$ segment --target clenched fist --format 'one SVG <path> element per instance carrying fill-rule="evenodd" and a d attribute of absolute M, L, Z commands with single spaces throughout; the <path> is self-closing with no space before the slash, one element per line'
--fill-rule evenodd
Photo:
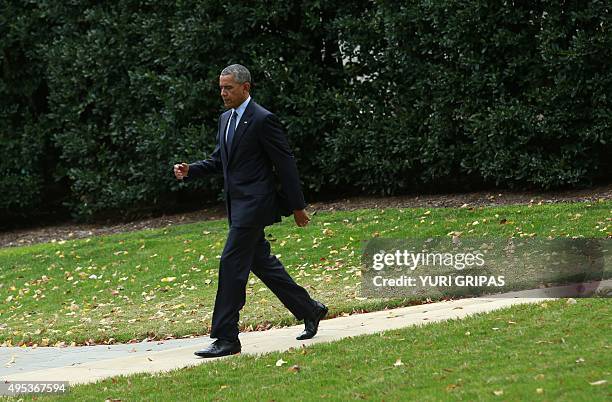
<path fill-rule="evenodd" d="M 182 163 L 180 164 L 175 164 L 174 167 L 174 173 L 177 179 L 180 180 L 188 176 L 189 166 L 187 163 Z"/>

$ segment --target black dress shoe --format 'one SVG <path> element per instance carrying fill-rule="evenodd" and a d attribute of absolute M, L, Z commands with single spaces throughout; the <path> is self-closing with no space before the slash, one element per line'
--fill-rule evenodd
<path fill-rule="evenodd" d="M 310 319 L 304 319 L 305 329 L 296 339 L 300 340 L 309 339 L 313 338 L 316 334 L 318 330 L 319 322 L 325 317 L 328 312 L 328 308 L 321 303 L 317 301 L 317 309 L 314 318 Z"/>
<path fill-rule="evenodd" d="M 225 356 L 240 353 L 241 351 L 241 345 L 239 340 L 231 341 L 219 339 L 215 341 L 205 349 L 194 352 L 195 355 L 200 357 L 207 358 L 211 358 Z"/>

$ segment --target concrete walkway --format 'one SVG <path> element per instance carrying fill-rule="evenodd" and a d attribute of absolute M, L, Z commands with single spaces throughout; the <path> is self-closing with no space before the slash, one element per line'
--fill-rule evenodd
<path fill-rule="evenodd" d="M 200 359 L 194 356 L 193 352 L 206 346 L 211 340 L 207 337 L 125 344 L 57 348 L 53 347 L 25 348 L 18 347 L 0 348 L 0 379 L 4 381 L 68 381 L 72 384 L 93 382 L 113 376 L 145 372 L 161 372 L 204 363 L 216 359 Z M 442 302 L 342 317 L 322 321 L 316 338 L 300 342 L 294 338 L 303 329 L 303 325 L 258 332 L 241 333 L 240 337 L 243 354 L 259 354 L 285 350 L 294 347 L 338 340 L 346 337 L 373 333 L 410 326 L 460 318 L 477 313 L 488 312 L 520 303 L 536 303 L 556 297 L 577 297 L 575 286 L 559 287 L 506 293 L 499 295 Z M 599 290 L 612 288 L 612 279 L 599 283 Z"/>

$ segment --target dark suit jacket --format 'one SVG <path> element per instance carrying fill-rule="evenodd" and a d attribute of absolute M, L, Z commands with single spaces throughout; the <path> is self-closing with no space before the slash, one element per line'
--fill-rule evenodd
<path fill-rule="evenodd" d="M 220 115 L 217 137 L 217 145 L 209 158 L 190 164 L 187 180 L 204 176 L 210 173 L 223 173 L 227 207 L 230 225 L 240 227 L 266 226 L 281 221 L 281 215 L 288 216 L 294 211 L 305 208 L 304 198 L 302 193 L 296 164 L 285 134 L 280 122 L 276 116 L 256 103 L 251 98 L 237 126 L 230 151 L 226 148 L 225 137 L 226 128 L 231 115 L 231 109 Z M 280 179 L 280 190 L 277 185 L 277 178 Z"/>

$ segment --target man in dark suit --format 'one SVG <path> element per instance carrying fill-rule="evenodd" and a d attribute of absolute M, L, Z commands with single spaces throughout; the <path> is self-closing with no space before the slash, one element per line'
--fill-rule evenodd
<path fill-rule="evenodd" d="M 250 270 L 263 281 L 299 321 L 304 319 L 305 329 L 296 339 L 310 339 L 317 333 L 319 322 L 328 312 L 327 307 L 311 298 L 305 289 L 295 283 L 279 260 L 270 253 L 270 243 L 265 239 L 264 227 L 280 221 L 282 216 L 293 214 L 296 224 L 301 227 L 308 224 L 309 218 L 304 210 L 305 205 L 295 161 L 282 127 L 276 116 L 253 101 L 250 96 L 251 75 L 243 65 L 234 64 L 225 68 L 221 73 L 219 81 L 222 98 L 227 111 L 220 115 L 216 147 L 208 159 L 189 164 L 183 163 L 173 166 L 176 179 L 185 180 L 202 177 L 210 173 L 223 173 L 229 224 L 229 234 L 220 260 L 219 280 L 212 321 L 211 338 L 217 338 L 210 346 L 194 353 L 201 357 L 217 357 L 240 352 L 241 346 L 238 337 L 239 312 L 245 304 L 247 282 Z M 276 176 L 280 179 L 282 191 L 277 191 Z"/>

